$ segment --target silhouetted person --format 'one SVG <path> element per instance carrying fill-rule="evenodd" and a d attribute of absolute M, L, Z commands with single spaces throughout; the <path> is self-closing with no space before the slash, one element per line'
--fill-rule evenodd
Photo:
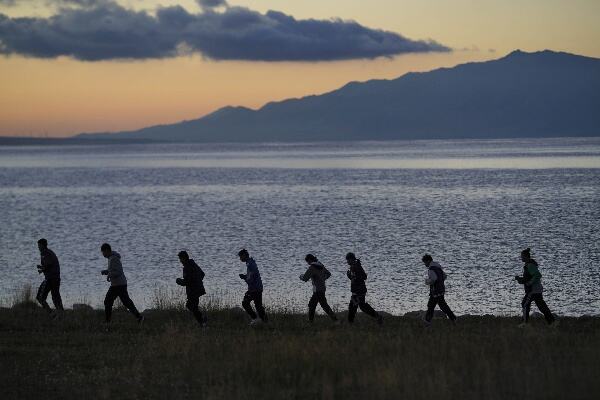
<path fill-rule="evenodd" d="M 444 299 L 445 291 L 445 286 L 444 282 L 446 279 L 446 275 L 442 269 L 441 265 L 438 263 L 433 261 L 432 257 L 428 253 L 422 257 L 422 261 L 428 269 L 428 276 L 426 279 L 426 283 L 430 288 L 429 300 L 427 306 L 427 311 L 425 317 L 425 323 L 429 326 L 433 317 L 436 305 L 439 305 L 440 308 L 452 322 L 456 322 L 456 317 Z"/>
<path fill-rule="evenodd" d="M 328 304 L 325 296 L 326 290 L 326 286 L 325 281 L 332 275 L 325 267 L 313 254 L 307 254 L 305 260 L 309 266 L 307 270 L 304 274 L 300 275 L 300 279 L 306 283 L 310 279 L 313 287 L 313 293 L 308 303 L 309 313 L 309 321 L 313 323 L 317 304 L 320 304 L 322 308 L 329 316 L 332 320 L 337 321 L 337 317 Z"/>
<path fill-rule="evenodd" d="M 360 260 L 356 258 L 355 254 L 350 252 L 346 256 L 346 260 L 349 266 L 347 273 L 347 277 L 351 280 L 351 299 L 349 304 L 348 321 L 353 324 L 358 308 L 366 314 L 376 319 L 379 324 L 383 324 L 383 317 L 379 314 L 367 303 L 365 299 L 367 291 L 366 284 L 367 275 L 362 266 Z"/>
<path fill-rule="evenodd" d="M 519 283 L 524 285 L 525 295 L 522 301 L 522 324 L 528 323 L 530 310 L 532 301 L 534 301 L 544 316 L 548 324 L 552 324 L 555 322 L 555 318 L 549 309 L 543 298 L 543 287 L 541 281 L 542 275 L 539 270 L 537 263 L 531 256 L 529 247 L 521 252 L 521 258 L 524 263 L 523 272 L 523 276 L 515 276 L 515 278 Z"/>
<path fill-rule="evenodd" d="M 199 298 L 206 293 L 203 283 L 203 281 L 205 274 L 199 266 L 191 259 L 186 251 L 182 251 L 178 253 L 179 260 L 183 266 L 183 278 L 177 278 L 176 283 L 181 286 L 185 286 L 187 299 L 186 304 L 186 308 L 190 310 L 200 325 L 204 327 L 206 324 L 207 319 L 202 314 L 199 309 Z"/>
<path fill-rule="evenodd" d="M 242 303 L 243 308 L 251 318 L 250 324 L 255 325 L 260 321 L 267 322 L 267 316 L 262 303 L 262 298 L 263 286 L 259 270 L 254 259 L 250 257 L 248 251 L 245 249 L 241 249 L 238 253 L 240 260 L 245 263 L 247 269 L 246 274 L 239 274 L 239 277 L 247 283 L 248 288 L 244 296 Z M 251 302 L 253 302 L 256 308 L 256 312 L 252 309 Z M 257 312 L 260 319 L 257 318 Z"/>
<path fill-rule="evenodd" d="M 60 266 L 59 261 L 55 253 L 48 248 L 48 244 L 46 239 L 43 238 L 38 240 L 38 248 L 40 252 L 41 260 L 40 264 L 37 267 L 39 273 L 44 273 L 44 280 L 39 287 L 36 297 L 37 300 L 42 306 L 46 310 L 55 317 L 57 316 L 51 309 L 46 300 L 49 293 L 51 293 L 52 301 L 57 311 L 62 312 L 64 310 L 60 293 Z"/>
<path fill-rule="evenodd" d="M 113 303 L 118 296 L 123 304 L 133 315 L 141 325 L 145 318 L 139 313 L 133 302 L 130 298 L 127 289 L 127 280 L 123 271 L 122 265 L 119 253 L 112 251 L 111 246 L 107 243 L 101 244 L 101 252 L 104 257 L 108 259 L 108 269 L 100 271 L 102 275 L 107 275 L 107 280 L 111 285 L 107 293 L 104 301 L 105 311 L 105 320 L 108 325 L 111 320 Z"/>

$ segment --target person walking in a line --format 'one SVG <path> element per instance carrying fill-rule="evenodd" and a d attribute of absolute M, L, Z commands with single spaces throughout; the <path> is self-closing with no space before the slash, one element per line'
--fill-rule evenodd
<path fill-rule="evenodd" d="M 130 298 L 127 289 L 127 280 L 123 271 L 120 254 L 112 250 L 108 243 L 101 244 L 101 252 L 104 257 L 108 259 L 108 268 L 101 271 L 101 274 L 107 276 L 107 280 L 111 285 L 106 294 L 104 302 L 105 310 L 105 319 L 107 326 L 111 322 L 112 310 L 113 305 L 116 298 L 119 297 L 122 303 L 134 316 L 141 325 L 145 319 L 139 312 Z"/>
<path fill-rule="evenodd" d="M 247 283 L 247 289 L 242 302 L 242 306 L 251 318 L 250 325 L 258 324 L 260 321 L 267 322 L 267 316 L 262 301 L 263 286 L 261 276 L 255 260 L 251 257 L 246 249 L 242 249 L 238 253 L 241 262 L 246 263 L 246 274 L 239 274 L 239 277 Z M 252 309 L 251 302 L 253 302 L 256 308 L 256 312 Z"/>
<path fill-rule="evenodd" d="M 325 282 L 331 275 L 331 274 L 322 263 L 318 261 L 317 257 L 309 253 L 304 259 L 309 266 L 304 274 L 300 275 L 300 279 L 305 282 L 311 280 L 313 292 L 308 304 L 309 312 L 309 321 L 313 323 L 317 304 L 320 304 L 322 308 L 329 316 L 333 321 L 337 321 L 337 317 L 327 302 L 326 295 L 326 286 Z"/>
<path fill-rule="evenodd" d="M 199 310 L 199 298 L 206 293 L 203 283 L 203 281 L 205 274 L 201 268 L 191 259 L 186 251 L 180 251 L 178 255 L 179 260 L 183 267 L 183 278 L 177 278 L 176 283 L 181 286 L 185 286 L 187 299 L 186 304 L 186 308 L 190 310 L 201 327 L 206 327 L 207 318 Z"/>
<path fill-rule="evenodd" d="M 366 301 L 366 295 L 367 291 L 366 284 L 367 275 L 362 266 L 360 259 L 357 259 L 354 253 L 350 252 L 346 256 L 346 260 L 349 267 L 347 271 L 347 276 L 351 282 L 351 299 L 349 304 L 348 321 L 351 325 L 354 321 L 358 307 L 366 314 L 376 319 L 380 326 L 383 322 L 383 317 L 372 308 Z"/>
<path fill-rule="evenodd" d="M 427 311 L 425 317 L 425 322 L 427 326 L 429 326 L 433 317 L 436 305 L 439 305 L 440 308 L 453 323 L 456 321 L 456 317 L 446 302 L 444 297 L 445 295 L 445 286 L 444 282 L 447 276 L 439 263 L 433 261 L 431 255 L 426 254 L 422 257 L 422 261 L 428 269 L 428 275 L 425 282 L 430 288 L 429 300 L 427 306 Z"/>
<path fill-rule="evenodd" d="M 42 238 L 37 243 L 41 259 L 40 263 L 37 267 L 39 273 L 44 273 L 44 279 L 37 292 L 36 299 L 42 306 L 46 310 L 55 318 L 58 316 L 57 311 L 62 313 L 64 310 L 60 293 L 60 266 L 59 261 L 56 255 L 52 250 L 48 248 L 48 244 L 46 239 Z M 46 301 L 49 293 L 51 293 L 52 301 L 55 307 L 56 312 L 53 312 Z"/>
<path fill-rule="evenodd" d="M 548 324 L 552 325 L 555 321 L 555 318 L 545 302 L 543 296 L 543 288 L 541 280 L 542 276 L 538 268 L 538 264 L 531 256 L 531 249 L 527 248 L 521 252 L 521 259 L 524 263 L 523 272 L 522 276 L 515 276 L 515 278 L 520 284 L 524 285 L 525 295 L 522 301 L 522 325 L 529 323 L 529 315 L 532 301 L 534 301 L 544 316 Z"/>

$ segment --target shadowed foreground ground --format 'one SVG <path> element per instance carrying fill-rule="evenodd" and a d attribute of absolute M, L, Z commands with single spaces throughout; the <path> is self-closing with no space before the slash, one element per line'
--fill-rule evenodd
<path fill-rule="evenodd" d="M 98 311 L 68 311 L 61 321 L 53 321 L 39 308 L 0 309 L 0 383 L 3 399 L 59 398 L 64 399 L 156 399 L 179 398 L 224 399 L 514 399 L 600 399 L 600 318 L 562 319 L 559 328 L 547 328 L 542 320 L 536 320 L 526 329 L 517 328 L 517 318 L 463 317 L 456 326 L 437 318 L 432 329 L 424 329 L 418 318 L 388 317 L 382 329 L 361 314 L 354 327 L 344 323 L 336 327 L 323 317 L 318 318 L 314 326 L 308 326 L 303 315 L 272 314 L 270 325 L 257 328 L 247 327 L 247 317 L 237 309 L 209 312 L 210 328 L 201 331 L 186 311 L 150 311 L 142 329 L 127 312 L 115 312 L 113 329 L 108 333 L 103 330 L 102 313 Z"/>

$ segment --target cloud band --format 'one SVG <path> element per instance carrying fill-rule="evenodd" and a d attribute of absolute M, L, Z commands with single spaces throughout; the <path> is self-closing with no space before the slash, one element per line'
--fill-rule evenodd
<path fill-rule="evenodd" d="M 148 59 L 173 57 L 187 52 L 197 53 L 214 60 L 289 61 L 326 61 L 388 57 L 409 53 L 436 52 L 450 51 L 448 47 L 431 40 L 412 40 L 393 32 L 368 28 L 355 22 L 336 19 L 328 20 L 298 19 L 277 11 L 269 11 L 265 14 L 241 7 L 227 7 L 220 13 L 208 7 L 201 13 L 191 13 L 179 6 L 159 8 L 155 15 L 127 9 L 114 2 L 109 1 L 91 2 L 91 6 L 72 8 L 61 8 L 57 14 L 47 18 L 12 18 L 0 13 L 0 53 L 8 55 L 13 54 L 41 58 L 50 58 L 65 56 L 88 61 L 123 59 Z M 223 1 L 206 1 L 207 5 L 225 5 Z"/>

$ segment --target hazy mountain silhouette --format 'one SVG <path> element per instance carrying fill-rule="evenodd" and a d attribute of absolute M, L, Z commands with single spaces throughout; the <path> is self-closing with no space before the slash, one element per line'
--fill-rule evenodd
<path fill-rule="evenodd" d="M 337 90 L 324 94 L 269 103 L 257 110 L 240 107 L 226 107 L 202 118 L 170 125 L 155 126 L 134 131 L 109 134 L 113 138 L 216 142 L 262 141 L 359 140 L 374 140 L 432 138 L 474 138 L 592 136 L 600 135 L 600 59 L 547 51 L 528 53 L 517 50 L 502 58 L 487 62 L 469 63 L 422 73 L 409 73 L 393 80 L 373 80 L 362 83 L 352 82 Z M 88 134 L 83 137 L 106 138 L 106 134 Z"/>

